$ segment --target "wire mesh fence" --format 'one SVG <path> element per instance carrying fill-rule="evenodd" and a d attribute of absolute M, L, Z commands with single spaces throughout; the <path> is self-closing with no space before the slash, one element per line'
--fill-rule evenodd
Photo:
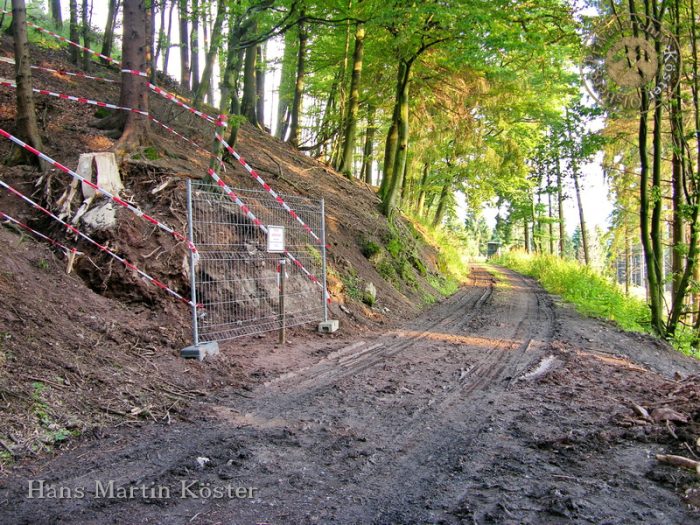
<path fill-rule="evenodd" d="M 195 317 L 195 342 L 221 341 L 278 329 L 281 325 L 279 285 L 281 260 L 288 260 L 282 267 L 286 269 L 284 308 L 285 326 L 293 326 L 322 320 L 324 313 L 324 281 L 323 276 L 325 251 L 268 192 L 244 189 L 233 190 L 263 225 L 259 226 L 228 196 L 215 185 L 201 180 L 192 180 L 190 184 L 191 206 L 190 215 L 192 239 L 199 252 L 199 259 L 195 266 L 193 283 L 197 302 L 201 305 Z M 297 196 L 283 196 L 288 205 L 315 232 L 321 234 L 323 227 L 323 202 Z M 284 227 L 285 247 L 289 255 L 268 252 L 268 226 Z M 291 264 L 294 259 L 299 263 Z"/>

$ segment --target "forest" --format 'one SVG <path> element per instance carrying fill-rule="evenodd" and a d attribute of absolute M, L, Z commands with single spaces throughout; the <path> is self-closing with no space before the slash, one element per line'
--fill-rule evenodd
<path fill-rule="evenodd" d="M 349 177 L 376 188 L 384 216 L 400 213 L 451 234 L 478 256 L 487 241 L 562 258 L 574 258 L 611 276 L 628 291 L 633 284 L 632 259 L 639 258 L 649 315 L 642 323 L 663 338 L 683 337 L 696 347 L 700 342 L 700 267 L 697 263 L 700 186 L 700 107 L 698 91 L 698 6 L 695 0 L 565 1 L 470 0 L 389 2 L 373 0 L 152 0 L 43 2 L 35 0 L 26 5 L 28 19 L 51 25 L 57 32 L 100 52 L 98 57 L 71 46 L 74 66 L 88 72 L 112 57 L 123 61 L 123 67 L 143 75 L 124 73 L 119 105 L 148 112 L 147 80 L 166 79 L 190 95 L 194 108 L 214 110 L 228 123 L 226 139 L 234 147 L 240 125 L 247 121 Z M 594 159 L 601 161 L 614 209 L 609 232 L 595 232 L 588 228 L 580 194 L 587 178 L 582 166 Z M 121 152 L 157 142 L 148 120 L 134 113 L 119 112 L 105 116 L 98 125 L 119 138 Z M 38 148 L 41 140 L 32 121 L 31 71 L 18 74 L 18 135 Z M 573 238 L 566 231 L 565 208 L 576 208 L 578 223 Z M 488 228 L 482 214 L 485 205 L 498 210 L 495 228 Z M 104 28 L 92 23 L 95 11 L 107 11 Z M 12 1 L 15 25 L 25 2 Z M 212 167 L 221 147 L 217 143 L 212 150 Z"/>

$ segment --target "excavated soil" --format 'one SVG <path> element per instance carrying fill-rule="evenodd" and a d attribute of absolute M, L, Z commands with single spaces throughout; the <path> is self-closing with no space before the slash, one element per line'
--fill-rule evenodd
<path fill-rule="evenodd" d="M 295 523 L 383 524 L 396 523 L 687 523 L 700 523 L 698 481 L 694 473 L 656 462 L 655 453 L 698 454 L 694 440 L 700 433 L 700 365 L 648 337 L 624 333 L 605 323 L 583 318 L 548 295 L 531 280 L 502 269 L 506 277 L 497 282 L 485 267 L 475 267 L 468 287 L 396 329 L 331 341 L 312 352 L 300 352 L 306 341 L 251 356 L 248 368 L 260 367 L 244 388 L 226 388 L 191 405 L 190 421 L 111 430 L 45 462 L 23 461 L 1 481 L 0 508 L 5 523 Z M 38 480 L 73 497 L 28 498 L 29 484 Z M 232 345 L 224 347 L 224 356 L 244 351 Z M 643 419 L 633 405 L 644 407 L 651 415 Z M 114 499 L 103 490 L 111 483 Z"/>

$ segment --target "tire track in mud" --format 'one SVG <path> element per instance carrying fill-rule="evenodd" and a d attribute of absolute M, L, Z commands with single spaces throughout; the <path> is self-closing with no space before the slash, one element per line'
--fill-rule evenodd
<path fill-rule="evenodd" d="M 554 317 L 551 303 L 541 291 L 533 288 L 526 279 L 509 272 L 508 277 L 528 292 L 516 294 L 522 304 L 510 308 L 512 326 L 507 331 L 496 322 L 495 311 L 480 311 L 485 317 L 484 330 L 476 329 L 475 334 L 485 333 L 494 343 L 459 380 L 456 385 L 431 400 L 423 407 L 390 438 L 392 446 L 384 455 L 386 460 L 382 463 L 365 464 L 360 474 L 354 480 L 353 487 L 370 487 L 360 499 L 360 504 L 344 509 L 345 513 L 355 516 L 361 515 L 365 523 L 412 522 L 416 519 L 415 515 L 406 515 L 402 509 L 410 508 L 431 509 L 434 501 L 441 501 L 443 509 L 450 507 L 449 502 L 458 502 L 463 496 L 455 483 L 455 465 L 459 465 L 487 428 L 492 412 L 487 405 L 491 391 L 508 389 L 515 374 L 526 370 L 543 355 L 543 349 L 551 339 L 554 329 Z M 439 511 L 426 513 L 426 520 L 446 519 L 450 517 Z M 498 289 L 502 297 L 509 297 L 508 289 Z M 474 410 L 474 405 L 481 402 L 480 410 Z M 437 492 L 431 492 L 430 487 L 439 488 Z M 441 458 L 434 457 L 439 450 Z M 373 508 L 376 512 L 366 512 Z"/>
<path fill-rule="evenodd" d="M 446 300 L 434 310 L 418 318 L 415 328 L 407 335 L 405 330 L 400 329 L 389 333 L 370 345 L 348 355 L 343 355 L 343 349 L 337 353 L 338 357 L 327 358 L 325 363 L 313 367 L 299 374 L 290 375 L 277 381 L 272 381 L 266 385 L 269 390 L 273 388 L 279 392 L 288 405 L 294 405 L 303 399 L 316 395 L 322 390 L 347 377 L 358 374 L 378 364 L 384 360 L 393 357 L 433 334 L 436 329 L 456 325 L 459 330 L 481 312 L 483 305 L 488 302 L 494 291 L 495 280 L 489 273 L 480 268 L 472 276 L 473 283 L 461 293 Z M 276 397 L 278 392 L 267 394 L 263 392 L 262 397 Z M 431 320 L 436 314 L 440 314 L 438 320 Z M 288 391 L 292 384 L 295 392 Z"/>
<path fill-rule="evenodd" d="M 200 472 L 197 476 L 217 484 L 220 474 L 254 482 L 265 499 L 249 503 L 183 500 L 161 508 L 138 501 L 113 501 L 107 508 L 98 501 L 73 501 L 63 508 L 75 512 L 79 522 L 100 522 L 102 514 L 118 509 L 152 522 L 186 523 L 206 514 L 204 522 L 251 523 L 262 521 L 273 523 L 393 523 L 424 521 L 448 516 L 428 509 L 437 501 L 454 502 L 462 496 L 461 484 L 455 482 L 454 464 L 461 463 L 482 435 L 494 408 L 488 402 L 513 386 L 507 380 L 529 368 L 543 354 L 542 346 L 552 334 L 553 312 L 543 293 L 521 277 L 508 273 L 509 287 L 500 283 L 483 267 L 474 267 L 470 285 L 405 326 L 367 342 L 350 344 L 313 366 L 289 374 L 256 389 L 244 398 L 233 394 L 205 404 L 216 416 L 185 436 L 176 428 L 145 436 L 114 453 L 65 474 L 54 469 L 52 479 L 77 486 L 90 476 L 118 480 L 118 484 L 138 483 L 173 484 L 191 472 L 193 457 L 206 456 L 218 463 L 217 470 Z M 231 450 L 240 450 L 242 457 L 231 464 Z M 395 387 L 385 393 L 379 387 L 390 383 Z M 24 505 L 30 514 L 32 501 Z"/>

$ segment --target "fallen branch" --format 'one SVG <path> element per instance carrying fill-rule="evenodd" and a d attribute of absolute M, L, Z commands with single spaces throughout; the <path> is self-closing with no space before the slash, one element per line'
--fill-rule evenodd
<path fill-rule="evenodd" d="M 700 462 L 692 459 L 681 456 L 671 455 L 657 454 L 656 457 L 657 460 L 663 463 L 667 463 L 676 466 L 686 468 L 691 470 L 695 470 L 698 475 L 700 475 Z"/>

